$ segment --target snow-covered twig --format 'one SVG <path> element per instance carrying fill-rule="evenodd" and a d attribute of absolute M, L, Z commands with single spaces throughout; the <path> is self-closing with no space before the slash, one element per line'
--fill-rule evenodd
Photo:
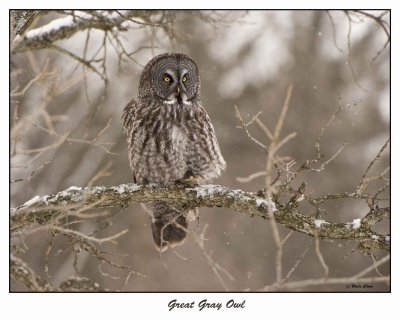
<path fill-rule="evenodd" d="M 70 38 L 74 34 L 79 31 L 90 29 L 98 29 L 106 31 L 115 28 L 122 28 L 121 25 L 127 18 L 132 16 L 134 10 L 126 10 L 123 17 L 115 12 L 111 13 L 107 11 L 93 12 L 75 11 L 71 11 L 70 15 L 54 20 L 47 24 L 41 27 L 27 31 L 24 35 L 15 39 L 12 49 L 13 53 L 23 52 L 29 50 L 36 50 L 46 48 L 58 40 Z"/>

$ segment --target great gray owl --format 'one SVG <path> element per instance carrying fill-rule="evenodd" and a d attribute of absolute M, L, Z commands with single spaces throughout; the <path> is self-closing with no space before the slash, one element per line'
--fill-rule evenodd
<path fill-rule="evenodd" d="M 128 139 L 130 165 L 133 171 L 133 179 L 135 183 L 142 184 L 154 183 L 163 186 L 168 186 L 178 183 L 191 186 L 199 184 L 209 183 L 212 179 L 220 175 L 226 164 L 221 154 L 212 123 L 199 98 L 200 88 L 200 78 L 198 68 L 195 62 L 186 55 L 178 53 L 165 53 L 157 56 L 150 60 L 141 74 L 139 86 L 139 93 L 137 98 L 128 103 L 123 112 L 123 119 L 124 131 Z M 168 248 L 183 243 L 187 230 L 189 209 L 177 204 L 160 201 L 154 201 L 141 204 L 151 216 L 153 237 L 157 248 L 162 251 Z"/>

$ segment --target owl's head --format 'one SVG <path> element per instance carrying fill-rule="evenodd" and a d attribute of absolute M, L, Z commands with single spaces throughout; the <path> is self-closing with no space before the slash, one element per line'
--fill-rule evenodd
<path fill-rule="evenodd" d="M 197 64 L 185 54 L 177 53 L 165 53 L 157 56 L 150 60 L 142 72 L 139 88 L 139 95 L 155 95 L 165 101 L 172 101 L 186 102 L 198 96 L 200 88 L 200 79 Z"/>

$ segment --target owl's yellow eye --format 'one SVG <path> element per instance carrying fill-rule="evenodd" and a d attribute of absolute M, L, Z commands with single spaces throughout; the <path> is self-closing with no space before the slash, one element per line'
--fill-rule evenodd
<path fill-rule="evenodd" d="M 172 79 L 168 76 L 164 76 L 164 81 L 166 82 L 170 82 L 171 80 Z"/>
<path fill-rule="evenodd" d="M 184 76 L 182 79 L 182 82 L 186 82 L 187 80 L 186 76 L 185 78 Z"/>

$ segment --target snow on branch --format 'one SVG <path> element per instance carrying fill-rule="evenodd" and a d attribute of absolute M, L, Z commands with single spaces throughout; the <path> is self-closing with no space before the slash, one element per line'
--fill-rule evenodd
<path fill-rule="evenodd" d="M 77 32 L 87 29 L 98 29 L 106 31 L 116 28 L 126 30 L 126 28 L 120 25 L 133 15 L 134 11 L 132 10 L 116 11 L 111 13 L 108 11 L 98 10 L 93 12 L 75 11 L 71 11 L 69 15 L 52 21 L 41 27 L 27 31 L 24 35 L 16 39 L 16 44 L 13 45 L 13 53 L 23 52 L 29 50 L 36 50 L 45 48 L 51 46 L 55 41 L 69 38 Z"/>
<path fill-rule="evenodd" d="M 168 201 L 191 207 L 222 207 L 234 210 L 241 213 L 268 219 L 268 206 L 275 208 L 274 215 L 276 223 L 298 232 L 304 233 L 310 236 L 331 239 L 357 240 L 360 249 L 375 249 L 390 250 L 390 236 L 377 233 L 371 230 L 371 226 L 379 219 L 389 216 L 389 208 L 377 208 L 368 213 L 364 217 L 348 223 L 335 223 L 318 219 L 314 217 L 300 213 L 291 203 L 284 204 L 278 197 L 274 197 L 273 201 L 266 199 L 262 192 L 252 193 L 216 185 L 204 185 L 191 188 L 184 188 L 180 186 L 166 187 L 165 188 L 154 185 L 122 184 L 118 186 L 107 187 L 103 186 L 91 187 L 71 187 L 54 195 L 36 196 L 19 207 L 11 209 L 11 232 L 26 230 L 32 223 L 50 224 L 52 220 L 59 215 L 85 208 L 126 207 L 133 203 L 159 200 Z"/>

